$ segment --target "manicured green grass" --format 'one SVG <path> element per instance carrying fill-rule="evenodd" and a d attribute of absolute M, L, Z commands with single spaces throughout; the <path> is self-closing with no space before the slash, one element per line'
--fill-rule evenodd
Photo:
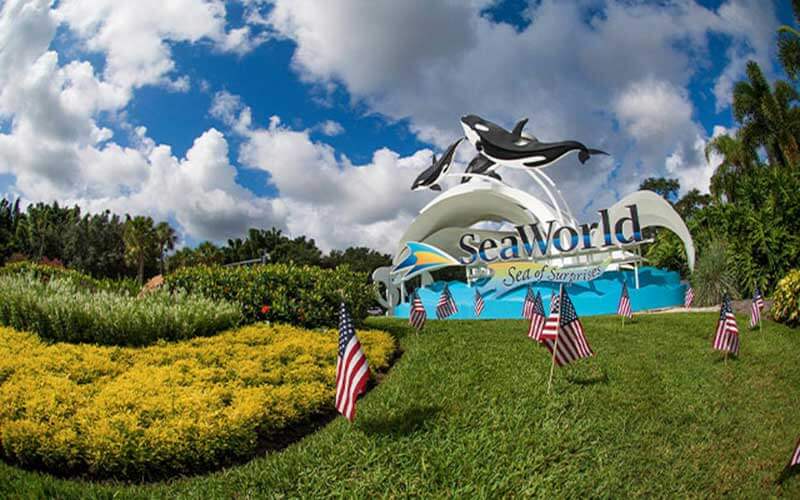
<path fill-rule="evenodd" d="M 800 331 L 767 322 L 763 333 L 746 331 L 746 317 L 738 318 L 743 332 L 740 359 L 725 361 L 710 349 L 717 314 L 674 314 L 643 316 L 622 329 L 617 317 L 585 318 L 584 325 L 597 357 L 557 371 L 551 396 L 545 394 L 550 360 L 546 351 L 525 337 L 526 326 L 522 321 L 431 322 L 418 338 L 400 321 L 371 321 L 369 327 L 387 329 L 399 335 L 405 353 L 385 379 L 360 402 L 356 422 L 352 425 L 340 418 L 287 449 L 211 475 L 148 485 L 97 484 L 57 479 L 0 464 L 0 497 L 159 497 L 163 498 L 376 496 L 467 497 L 525 496 L 678 497 L 733 495 L 737 497 L 800 496 L 800 474 L 776 483 L 800 433 L 800 369 Z"/>

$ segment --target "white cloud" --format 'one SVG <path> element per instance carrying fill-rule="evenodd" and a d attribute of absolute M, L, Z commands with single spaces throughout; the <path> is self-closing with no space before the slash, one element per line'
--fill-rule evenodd
<path fill-rule="evenodd" d="M 344 127 L 338 122 L 331 120 L 327 120 L 314 127 L 318 130 L 323 134 L 327 136 L 334 136 L 343 134 L 345 131 Z"/>
<path fill-rule="evenodd" d="M 708 38 L 714 32 L 729 36 L 733 52 L 717 86 L 722 89 L 740 74 L 739 59 L 749 56 L 768 57 L 777 23 L 772 7 L 756 1 L 731 0 L 715 11 L 688 0 L 661 5 L 615 1 L 580 3 L 545 0 L 529 7 L 530 25 L 523 30 L 489 21 L 476 7 L 456 2 L 438 2 L 430 9 L 417 9 L 411 2 L 373 2 L 366 8 L 357 0 L 322 4 L 300 0 L 277 0 L 269 19 L 275 31 L 298 44 L 292 62 L 302 77 L 323 87 L 338 83 L 375 112 L 396 120 L 406 119 L 419 138 L 443 147 L 459 135 L 458 116 L 472 111 L 509 127 L 521 117 L 530 117 L 528 129 L 542 140 L 577 139 L 612 153 L 617 166 L 594 159 L 582 168 L 572 159 L 549 170 L 574 208 L 588 206 L 585 200 L 606 198 L 609 191 L 622 192 L 637 187 L 640 180 L 650 175 L 678 174 L 675 160 L 667 167 L 666 158 L 681 154 L 681 165 L 697 165 L 701 157 L 695 143 L 707 135 L 695 120 L 687 88 L 696 70 L 709 65 Z M 726 104 L 720 89 L 718 103 Z M 615 131 L 615 121 L 623 126 Z"/>
<path fill-rule="evenodd" d="M 275 35 L 296 42 L 292 64 L 304 81 L 314 83 L 322 100 L 341 85 L 355 101 L 390 121 L 405 119 L 418 138 L 442 148 L 460 134 L 459 115 L 476 112 L 509 127 L 524 115 L 530 118 L 528 130 L 543 140 L 577 139 L 612 153 L 614 158 L 594 158 L 582 167 L 572 158 L 548 170 L 576 211 L 606 206 L 650 175 L 678 176 L 685 189 L 706 187 L 716 159 L 707 165 L 702 155 L 707 134 L 696 120 L 687 88 L 697 69 L 709 63 L 708 35 L 719 32 L 731 40 L 724 69 L 712 89 L 719 109 L 727 105 L 732 83 L 741 76 L 747 57 L 767 63 L 774 49 L 775 7 L 756 0 L 729 0 L 713 11 L 688 0 L 661 5 L 611 1 L 531 3 L 528 28 L 520 30 L 480 14 L 490 1 L 400 2 L 275 0 L 271 8 L 262 0 L 245 0 L 244 26 L 229 26 L 223 0 L 63 0 L 51 6 L 49 0 L 7 0 L 0 8 L 0 120 L 8 124 L 0 135 L 0 173 L 14 175 L 14 190 L 28 199 L 77 202 L 87 209 L 143 213 L 176 220 L 194 239 L 221 239 L 242 233 L 248 226 L 277 226 L 314 237 L 325 249 L 363 243 L 389 251 L 410 220 L 433 194 L 407 191 L 414 177 L 431 162 L 427 148 L 404 157 L 386 148 L 377 149 L 366 164 L 355 165 L 328 144 L 310 139 L 313 131 L 329 136 L 344 133 L 340 123 L 327 121 L 305 130 L 289 127 L 273 116 L 268 124 L 254 124 L 253 114 L 238 97 L 226 91 L 216 92 L 209 113 L 236 137 L 242 148 L 231 152 L 223 134 L 212 128 L 199 135 L 182 159 L 151 137 L 144 127 L 127 127 L 124 116 L 137 88 L 155 84 L 175 92 L 185 92 L 193 85 L 208 93 L 210 83 L 174 63 L 171 47 L 177 43 L 205 44 L 212 51 L 243 55 Z M 50 46 L 59 25 L 68 28 L 83 50 L 99 53 L 105 62 L 102 72 L 81 59 L 65 62 Z M 230 155 L 247 167 L 268 172 L 279 198 L 260 198 L 238 184 Z M 120 129 L 131 133 L 126 147 L 100 116 L 119 120 Z M 500 172 L 528 190 L 532 183 L 517 173 Z M 466 147 L 457 156 L 461 163 L 470 158 Z"/>
<path fill-rule="evenodd" d="M 58 21 L 64 23 L 84 41 L 86 49 L 104 54 L 106 59 L 105 79 L 126 89 L 151 84 L 164 84 L 170 87 L 182 89 L 181 78 L 174 80 L 168 77 L 176 68 L 171 56 L 170 43 L 181 42 L 195 43 L 207 39 L 217 50 L 244 54 L 266 40 L 266 35 L 253 33 L 249 25 L 227 30 L 225 2 L 218 0 L 138 0 L 134 2 L 111 0 L 61 0 L 53 15 Z"/>

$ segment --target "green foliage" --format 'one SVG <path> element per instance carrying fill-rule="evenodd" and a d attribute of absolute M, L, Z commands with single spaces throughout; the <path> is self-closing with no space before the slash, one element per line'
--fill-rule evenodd
<path fill-rule="evenodd" d="M 796 326 L 800 325 L 800 269 L 794 269 L 788 273 L 785 277 L 780 280 L 773 296 L 774 302 L 771 310 L 773 318 L 777 321 L 785 323 L 791 326 Z"/>
<path fill-rule="evenodd" d="M 27 275 L 11 274 L 0 277 L 0 323 L 24 331 L 33 331 L 46 340 L 70 342 L 87 342 L 108 345 L 145 345 L 161 340 L 175 340 L 211 335 L 237 324 L 241 318 L 238 305 L 193 295 L 180 291 L 170 293 L 164 290 L 155 291 L 139 298 L 100 289 L 92 291 L 74 279 L 55 276 L 45 279 L 33 273 Z"/>
<path fill-rule="evenodd" d="M 734 298 L 738 298 L 738 293 L 735 283 L 735 275 L 728 266 L 727 246 L 722 239 L 714 239 L 704 244 L 704 249 L 697 260 L 694 271 L 691 276 L 691 283 L 695 293 L 694 304 L 698 306 L 707 306 L 721 303 L 724 294 L 729 294 Z"/>
<path fill-rule="evenodd" d="M 641 182 L 639 189 L 642 190 L 649 190 L 655 192 L 669 201 L 671 201 L 677 198 L 680 187 L 679 181 L 676 179 L 672 179 L 661 177 L 660 178 L 650 177 Z"/>
<path fill-rule="evenodd" d="M 200 266 L 181 269 L 166 276 L 166 284 L 172 290 L 182 289 L 218 300 L 227 300 L 241 304 L 243 317 L 247 323 L 265 319 L 272 321 L 310 327 L 326 326 L 331 327 L 338 325 L 338 307 L 342 300 L 346 302 L 354 319 L 359 322 L 365 318 L 373 297 L 372 290 L 363 274 L 352 272 L 346 267 L 330 270 L 312 266 L 300 266 L 292 264 L 271 264 L 243 267 Z M 270 310 L 263 314 L 262 309 L 266 304 Z"/>
<path fill-rule="evenodd" d="M 0 463 L 0 497 L 21 498 L 171 499 L 176 498 L 370 498 L 376 496 L 395 498 L 800 498 L 800 475 L 777 482 L 797 440 L 797 389 L 800 385 L 797 354 L 800 349 L 800 334 L 783 325 L 765 321 L 763 334 L 743 334 L 739 359 L 726 362 L 710 348 L 718 313 L 638 315 L 635 322 L 621 327 L 617 316 L 581 318 L 595 357 L 555 371 L 552 392 L 546 393 L 551 356 L 524 335 L 529 325 L 522 321 L 430 321 L 418 337 L 404 320 L 370 319 L 367 326 L 395 333 L 404 354 L 378 386 L 359 401 L 356 420 L 351 424 L 341 417 L 282 451 L 264 453 L 245 464 L 214 474 L 180 478 L 155 484 L 139 485 L 59 479 Z M 746 324 L 747 316 L 739 315 L 740 329 Z"/>
<path fill-rule="evenodd" d="M 159 247 L 159 236 L 154 225 L 153 219 L 149 217 L 141 216 L 132 217 L 128 216 L 124 228 L 123 238 L 125 247 L 125 258 L 128 264 L 135 266 L 137 270 L 137 278 L 140 285 L 144 284 L 145 269 L 145 265 L 148 260 L 151 261 L 158 255 L 160 256 L 159 250 L 163 251 L 163 247 Z"/>

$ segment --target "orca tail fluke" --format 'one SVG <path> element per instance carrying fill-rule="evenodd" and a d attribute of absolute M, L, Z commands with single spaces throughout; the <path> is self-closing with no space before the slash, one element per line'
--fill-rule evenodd
<path fill-rule="evenodd" d="M 436 191 L 440 191 L 443 189 L 438 184 L 434 184 L 430 186 L 430 189 Z"/>
<path fill-rule="evenodd" d="M 591 155 L 607 155 L 609 154 L 601 150 L 593 149 L 580 150 L 578 158 L 582 165 L 589 159 Z"/>
<path fill-rule="evenodd" d="M 500 175 L 494 171 L 492 171 L 486 174 L 487 175 L 491 177 L 494 178 L 499 181 L 502 181 L 502 179 Z"/>

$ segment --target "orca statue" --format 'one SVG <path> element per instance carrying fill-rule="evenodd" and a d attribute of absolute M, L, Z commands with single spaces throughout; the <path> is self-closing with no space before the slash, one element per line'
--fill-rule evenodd
<path fill-rule="evenodd" d="M 470 162 L 465 170 L 465 173 L 472 174 L 484 175 L 492 177 L 498 180 L 502 180 L 499 174 L 490 169 L 496 165 L 495 162 L 487 158 L 480 153 L 478 153 Z M 470 181 L 472 177 L 466 176 L 461 179 L 462 184 Z"/>
<path fill-rule="evenodd" d="M 468 115 L 461 118 L 462 127 L 469 142 L 486 158 L 499 166 L 505 166 L 521 168 L 540 168 L 554 163 L 573 151 L 578 152 L 578 158 L 581 163 L 585 163 L 591 155 L 608 154 L 596 149 L 591 149 L 576 141 L 566 141 L 550 143 L 544 143 L 532 136 L 522 133 L 527 119 L 520 120 L 511 132 L 489 121 L 475 115 Z"/>
<path fill-rule="evenodd" d="M 411 190 L 416 191 L 428 188 L 437 191 L 441 191 L 441 186 L 438 184 L 441 180 L 448 172 L 452 163 L 454 156 L 457 147 L 464 138 L 462 137 L 448 147 L 446 151 L 437 162 L 435 154 L 432 159 L 432 164 L 417 177 L 412 185 Z"/>

